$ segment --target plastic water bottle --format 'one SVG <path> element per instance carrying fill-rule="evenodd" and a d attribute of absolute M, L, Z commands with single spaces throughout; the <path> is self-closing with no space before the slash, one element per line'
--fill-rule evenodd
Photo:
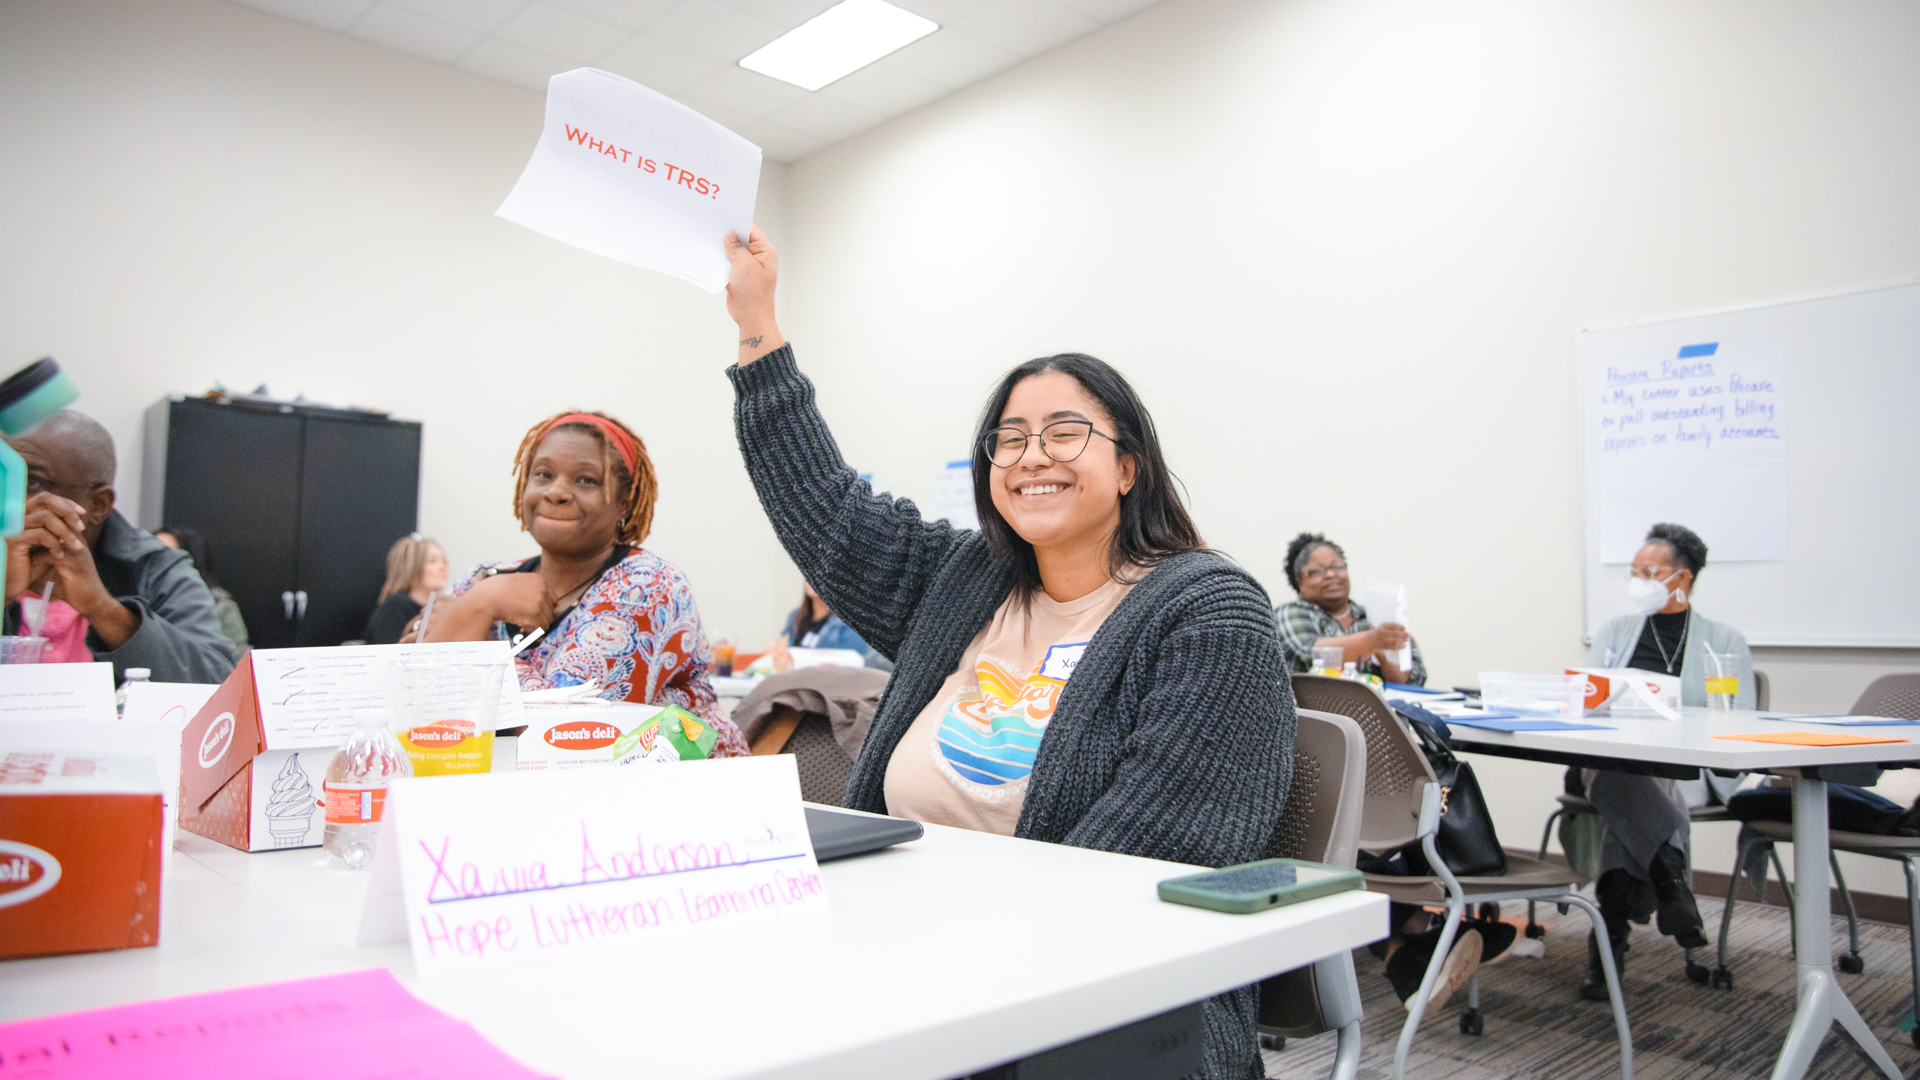
<path fill-rule="evenodd" d="M 325 831 L 323 844 L 331 867 L 358 871 L 370 867 L 388 786 L 392 779 L 413 776 L 413 763 L 388 726 L 386 709 L 367 709 L 357 713 L 357 728 L 329 763 L 325 780 Z"/>
<path fill-rule="evenodd" d="M 126 668 L 125 673 L 125 680 L 117 690 L 115 695 L 117 712 L 124 713 L 130 685 L 137 682 L 145 683 L 150 681 L 151 670 L 147 668 Z"/>

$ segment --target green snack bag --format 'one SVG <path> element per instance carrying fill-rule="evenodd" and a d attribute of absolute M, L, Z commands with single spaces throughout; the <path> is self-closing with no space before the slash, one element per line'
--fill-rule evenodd
<path fill-rule="evenodd" d="M 706 721 L 677 706 L 669 705 L 645 722 L 632 729 L 615 741 L 612 748 L 614 765 L 622 765 L 637 762 L 668 762 L 706 759 L 717 741 L 717 735 Z"/>

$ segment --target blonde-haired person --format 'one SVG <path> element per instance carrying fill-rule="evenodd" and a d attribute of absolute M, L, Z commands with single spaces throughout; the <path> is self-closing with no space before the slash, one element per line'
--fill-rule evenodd
<path fill-rule="evenodd" d="M 515 455 L 515 517 L 541 548 L 534 558 L 483 566 L 434 607 L 424 641 L 506 639 L 543 627 L 546 634 L 516 660 L 523 690 L 599 682 L 602 698 L 687 708 L 712 723 L 718 736 L 714 756 L 745 756 L 750 750 L 734 724 L 721 713 L 708 677 L 711 659 L 690 586 L 677 567 L 640 546 L 650 531 L 657 486 L 653 465 L 640 438 L 628 426 L 602 413 L 565 412 L 531 427 Z"/>
<path fill-rule="evenodd" d="M 399 642 L 408 625 L 420 613 L 430 597 L 445 590 L 448 582 L 448 564 L 444 551 L 437 542 L 416 532 L 396 541 L 389 550 L 386 562 L 386 577 L 378 598 L 378 604 L 363 630 L 362 638 L 370 644 L 391 644 Z"/>

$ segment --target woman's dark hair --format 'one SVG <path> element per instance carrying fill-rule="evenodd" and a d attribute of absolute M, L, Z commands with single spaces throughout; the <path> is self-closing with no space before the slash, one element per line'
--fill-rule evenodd
<path fill-rule="evenodd" d="M 1669 546 L 1679 567 L 1690 570 L 1696 580 L 1707 563 L 1708 547 L 1697 534 L 1682 525 L 1670 523 L 1660 523 L 1652 526 L 1645 538 L 1646 543 L 1659 542 Z"/>
<path fill-rule="evenodd" d="M 220 587 L 209 544 L 204 535 L 197 530 L 190 527 L 174 525 L 164 527 L 159 531 L 173 536 L 179 547 L 187 553 L 209 591 Z"/>
<path fill-rule="evenodd" d="M 819 605 L 824 613 L 814 617 L 813 605 L 814 601 L 803 588 L 802 598 L 787 629 L 790 645 L 800 645 L 802 638 L 825 624 L 832 614 L 823 600 Z"/>
<path fill-rule="evenodd" d="M 1131 489 L 1120 497 L 1120 519 L 1109 553 L 1109 574 L 1119 580 L 1128 568 L 1149 569 L 1170 556 L 1207 549 L 1176 489 L 1177 479 L 1166 464 L 1151 415 L 1125 378 L 1109 364 L 1086 354 L 1068 353 L 1026 361 L 1006 374 L 983 408 L 972 452 L 972 470 L 976 508 L 982 531 L 996 556 L 1014 559 L 1018 568 L 1013 594 L 1025 601 L 1041 584 L 1036 556 L 1031 545 L 1014 532 L 993 504 L 991 492 L 992 465 L 984 441 L 999 424 L 1015 386 L 1028 378 L 1056 371 L 1073 377 L 1110 417 L 1115 453 L 1133 458 L 1136 473 Z"/>
<path fill-rule="evenodd" d="M 1288 584 L 1299 595 L 1299 585 L 1298 576 L 1316 548 L 1325 547 L 1331 549 L 1344 560 L 1345 556 L 1342 548 L 1326 538 L 1324 534 L 1302 532 L 1291 541 L 1286 549 L 1285 572 Z"/>

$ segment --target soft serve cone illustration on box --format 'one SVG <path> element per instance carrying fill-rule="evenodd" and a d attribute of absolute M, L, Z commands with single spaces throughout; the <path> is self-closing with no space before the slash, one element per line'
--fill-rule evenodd
<path fill-rule="evenodd" d="M 286 761 L 273 783 L 272 794 L 266 809 L 268 827 L 276 849 L 305 846 L 318 803 L 308 777 L 301 764 L 299 753 L 294 753 Z"/>

